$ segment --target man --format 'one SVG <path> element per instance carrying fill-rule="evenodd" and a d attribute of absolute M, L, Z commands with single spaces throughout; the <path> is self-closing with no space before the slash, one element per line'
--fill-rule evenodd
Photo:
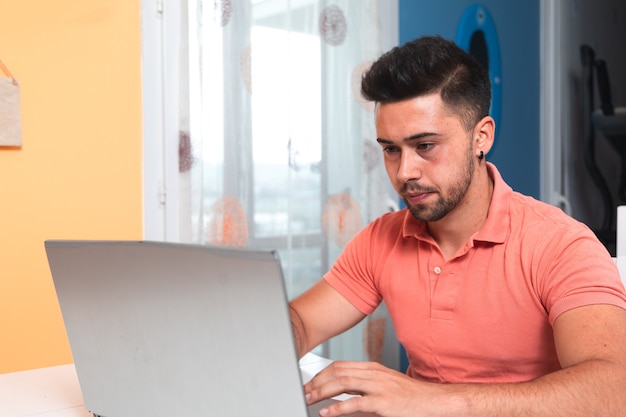
<path fill-rule="evenodd" d="M 384 215 L 370 224 L 351 241 L 324 279 L 290 303 L 299 356 L 361 321 L 385 299 L 399 339 L 408 352 L 409 366 L 406 375 L 374 363 L 336 361 L 304 386 L 308 403 L 313 403 L 345 392 L 358 395 L 322 409 L 321 416 L 339 416 L 361 411 L 387 416 L 477 416 L 626 417 L 626 294 L 613 260 L 589 229 L 554 207 L 512 191 L 486 157 L 494 142 L 495 123 L 488 114 L 491 90 L 486 70 L 454 44 L 439 37 L 424 37 L 390 51 L 373 64 L 362 80 L 362 95 L 376 103 L 375 123 L 388 175 L 396 191 L 406 201 L 407 209 Z"/>

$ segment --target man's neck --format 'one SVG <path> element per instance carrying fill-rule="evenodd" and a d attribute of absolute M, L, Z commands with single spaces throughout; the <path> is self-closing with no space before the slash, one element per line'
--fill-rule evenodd
<path fill-rule="evenodd" d="M 427 224 L 431 235 L 438 244 L 446 260 L 452 258 L 457 252 L 483 225 L 487 218 L 493 192 L 493 181 L 490 177 L 486 168 L 477 173 L 465 197 L 454 210 L 449 213 L 442 219 L 436 222 L 431 222 Z"/>

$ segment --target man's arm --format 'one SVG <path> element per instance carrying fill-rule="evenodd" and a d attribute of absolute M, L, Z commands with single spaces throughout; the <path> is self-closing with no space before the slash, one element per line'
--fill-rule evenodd
<path fill-rule="evenodd" d="M 290 302 L 290 308 L 291 318 L 299 358 L 315 347 L 327 340 L 351 328 L 367 316 L 358 310 L 324 280 L 322 279 L 299 297 Z"/>
<path fill-rule="evenodd" d="M 554 334 L 558 357 L 563 369 L 528 383 L 508 386 L 495 386 L 493 391 L 486 391 L 481 401 L 481 392 L 477 389 L 472 395 L 470 386 L 466 394 L 471 394 L 467 398 L 477 400 L 476 405 L 489 412 L 483 415 L 521 416 L 584 417 L 592 416 L 617 417 L 626 415 L 626 343 L 626 312 L 620 308 L 608 305 L 594 305 L 574 309 L 562 314 L 554 323 Z M 481 411 L 473 410 L 467 416 L 480 415 Z"/>
<path fill-rule="evenodd" d="M 557 350 L 563 369 L 529 382 L 513 384 L 435 384 L 411 379 L 402 374 L 372 363 L 334 362 L 305 386 L 308 401 L 313 402 L 345 392 L 363 394 L 358 397 L 330 406 L 322 411 L 322 415 L 330 417 L 348 414 L 358 411 L 374 412 L 382 416 L 397 417 L 401 416 L 526 417 L 621 417 L 626 416 L 626 319 L 626 310 L 608 305 L 594 305 L 574 309 L 562 314 L 555 322 L 554 333 Z"/>

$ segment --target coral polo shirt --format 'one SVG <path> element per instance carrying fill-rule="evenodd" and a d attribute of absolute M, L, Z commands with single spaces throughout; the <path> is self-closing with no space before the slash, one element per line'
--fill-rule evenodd
<path fill-rule="evenodd" d="M 409 361 L 408 374 L 413 377 L 435 382 L 516 382 L 530 380 L 561 368 L 555 350 L 552 326 L 559 315 L 576 307 L 594 304 L 610 304 L 626 308 L 626 294 L 617 269 L 608 252 L 589 229 L 557 208 L 513 191 L 503 180 L 494 165 L 488 164 L 489 174 L 494 182 L 493 198 L 485 225 L 447 262 L 424 224 L 405 210 L 384 215 L 371 223 L 351 240 L 324 279 L 364 314 L 371 314 L 384 299 L 390 314 L 399 340 L 406 349 Z"/>

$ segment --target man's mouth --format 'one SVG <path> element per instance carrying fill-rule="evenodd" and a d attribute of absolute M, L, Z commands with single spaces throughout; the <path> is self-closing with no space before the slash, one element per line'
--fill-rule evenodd
<path fill-rule="evenodd" d="M 432 193 L 432 192 L 425 191 L 422 191 L 418 192 L 406 192 L 402 195 L 406 201 L 411 204 L 419 204 L 424 202 Z"/>

